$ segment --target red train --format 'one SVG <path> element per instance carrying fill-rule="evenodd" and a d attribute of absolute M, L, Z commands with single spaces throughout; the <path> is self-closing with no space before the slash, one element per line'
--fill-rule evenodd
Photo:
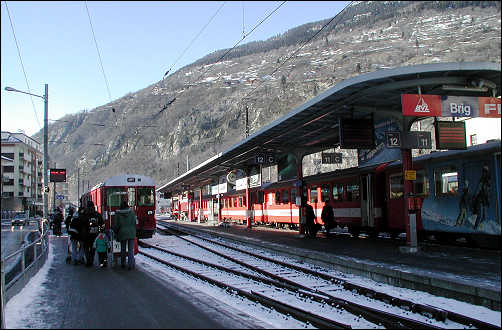
<path fill-rule="evenodd" d="M 417 230 L 419 239 L 425 235 L 432 235 L 441 240 L 449 240 L 463 237 L 482 246 L 487 245 L 499 245 L 501 232 L 501 206 L 500 139 L 466 149 L 432 153 L 414 158 L 413 166 L 416 171 L 416 178 L 413 182 L 413 192 L 421 206 L 416 218 Z M 320 217 L 324 202 L 327 198 L 333 208 L 337 226 L 347 227 L 350 233 L 356 237 L 362 232 L 374 236 L 383 231 L 395 236 L 406 231 L 402 168 L 400 160 L 367 167 L 357 167 L 305 177 L 303 181 L 304 187 L 304 196 L 313 207 L 317 217 L 315 221 L 322 224 Z M 245 223 L 249 217 L 256 224 L 271 224 L 281 227 L 288 226 L 293 229 L 297 229 L 299 222 L 299 208 L 296 204 L 296 179 L 249 188 L 251 201 L 246 200 L 245 190 L 227 192 L 220 195 L 219 206 L 215 196 L 203 196 L 201 205 L 198 197 L 186 200 L 186 208 L 191 210 L 189 220 L 193 221 L 200 217 L 206 221 L 212 212 L 216 219 Z M 251 203 L 249 210 L 247 203 Z"/>
<path fill-rule="evenodd" d="M 86 205 L 87 200 L 92 200 L 97 210 L 103 217 L 105 221 L 105 229 L 109 229 L 115 211 L 119 209 L 123 194 L 127 196 L 128 204 L 134 211 L 138 219 L 137 226 L 137 238 L 151 238 L 156 229 L 155 208 L 156 204 L 155 191 L 155 184 L 153 179 L 147 176 L 134 174 L 123 174 L 114 176 L 95 186 L 88 192 L 82 195 L 80 199 L 82 205 Z"/>

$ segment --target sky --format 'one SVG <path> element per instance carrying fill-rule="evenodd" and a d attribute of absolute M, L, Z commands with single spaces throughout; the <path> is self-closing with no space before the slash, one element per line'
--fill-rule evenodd
<path fill-rule="evenodd" d="M 264 323 L 267 328 L 313 328 L 290 317 L 285 317 L 277 312 L 262 308 L 259 304 L 229 295 L 227 291 L 217 288 L 204 282 L 179 273 L 168 268 L 160 266 L 157 262 L 143 256 L 135 255 L 137 271 L 150 273 L 156 277 L 189 292 L 195 290 L 201 292 L 197 299 L 207 296 L 213 306 L 217 304 L 221 308 L 227 308 L 226 314 L 238 313 L 251 316 Z M 47 295 L 43 293 L 49 289 L 44 285 L 47 281 L 50 268 L 60 265 L 55 261 L 54 244 L 55 239 L 50 239 L 49 255 L 44 265 L 19 293 L 10 299 L 5 306 L 5 320 L 6 328 L 50 328 L 52 324 L 47 324 L 47 315 L 60 312 L 57 308 L 41 298 Z M 376 288 L 380 291 L 400 298 L 421 303 L 425 301 L 430 305 L 442 308 L 466 315 L 473 315 L 477 318 L 500 327 L 500 312 L 452 299 L 432 295 L 424 292 L 403 288 L 394 287 L 383 283 L 377 283 L 372 280 L 355 275 L 324 270 L 318 266 L 311 265 L 305 262 L 300 263 L 283 255 L 274 255 L 269 252 L 258 249 L 253 252 L 303 267 L 325 272 L 333 276 L 339 277 L 347 281 L 371 288 Z M 156 235 L 150 239 L 144 241 L 186 255 L 200 257 L 201 249 L 187 243 L 172 235 Z M 351 324 L 355 327 L 370 328 L 371 324 L 360 324 L 364 320 L 340 314 L 336 317 L 344 317 L 343 321 Z M 205 261 L 214 264 L 224 263 L 220 258 L 207 252 L 202 252 Z M 450 320 L 446 323 L 431 321 L 433 325 L 448 328 L 457 328 L 458 324 Z M 359 299 L 350 292 L 343 292 L 341 298 L 346 299 Z M 160 258 L 167 259 L 165 254 L 148 251 Z M 308 305 L 312 312 L 318 312 L 316 305 Z M 281 293 L 277 292 L 274 298 L 281 301 Z M 405 313 L 408 317 L 421 319 L 421 315 L 412 316 Z M 390 307 L 389 312 L 395 312 L 399 310 L 395 307 Z M 227 275 L 222 275 L 220 281 L 225 281 Z M 364 304 L 367 299 L 363 299 L 357 303 Z M 383 308 L 375 303 L 374 308 Z M 236 243 L 231 245 L 242 248 Z M 114 271 L 112 268 L 106 271 Z"/>
<path fill-rule="evenodd" d="M 225 2 L 207 1 L 88 1 L 1 1 L 1 131 L 17 132 L 21 130 L 30 136 L 42 129 L 44 124 L 44 103 L 42 98 L 4 90 L 7 86 L 44 97 L 45 84 L 48 84 L 48 122 L 85 109 L 90 110 L 106 104 L 131 92 L 135 92 L 161 80 L 168 69 L 171 73 L 217 50 L 231 48 L 242 38 L 243 32 L 248 35 L 241 44 L 271 38 L 299 25 L 333 17 L 347 5 L 350 1 L 229 1 Z M 267 19 L 259 25 L 269 15 Z"/>

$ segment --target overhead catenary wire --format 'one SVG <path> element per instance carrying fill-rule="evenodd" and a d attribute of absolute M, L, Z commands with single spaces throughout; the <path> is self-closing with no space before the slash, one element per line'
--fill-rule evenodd
<path fill-rule="evenodd" d="M 91 19 L 87 4 L 87 1 L 84 1 L 84 2 L 88 17 L 93 38 L 98 55 L 100 65 L 102 73 L 104 77 L 110 102 L 112 102 L 111 94 L 109 85 L 108 80 L 106 76 L 102 61 L 101 55 L 99 49 L 96 39 Z"/>
<path fill-rule="evenodd" d="M 9 9 L 8 8 L 7 1 L 4 1 L 8 15 L 13 35 L 15 43 L 17 48 L 18 54 L 25 79 L 28 91 L 31 94 L 31 92 L 28 81 L 27 76 L 22 59 L 20 48 L 16 37 L 14 28 Z M 36 109 L 34 103 L 32 94 L 30 97 L 37 123 L 40 129 L 42 128 L 42 127 L 39 121 Z"/>
<path fill-rule="evenodd" d="M 329 25 L 338 17 L 341 19 L 341 15 L 345 10 L 347 8 L 354 2 L 352 1 L 344 7 L 340 12 L 333 17 L 325 24 L 313 35 L 299 47 L 289 56 L 278 66 L 269 74 L 271 76 L 277 72 L 281 67 L 298 53 L 305 45 L 309 43 L 318 35 Z M 261 87 L 261 84 L 254 88 L 241 99 L 241 101 L 242 101 L 248 98 L 257 88 Z M 335 25 L 336 26 L 337 25 L 339 21 L 337 21 Z"/>
<path fill-rule="evenodd" d="M 219 62 L 224 58 L 247 37 L 252 34 L 252 32 L 262 24 L 284 4 L 287 1 L 284 1 L 280 4 L 271 12 L 264 18 L 245 35 L 243 35 L 241 39 L 231 48 L 226 51 L 223 55 L 218 58 L 214 63 L 215 64 Z M 153 116 L 156 117 L 162 112 L 167 109 L 168 106 L 173 103 L 176 99 L 176 97 L 175 97 L 167 103 L 158 113 Z M 198 81 L 210 70 L 212 66 L 210 66 L 195 80 Z M 190 85 L 185 89 L 187 90 L 192 86 Z"/>
<path fill-rule="evenodd" d="M 180 55 L 166 72 L 164 75 L 163 80 L 178 62 L 181 58 L 192 45 L 195 41 L 202 33 L 207 27 L 223 7 L 226 3 L 226 0 L 217 10 L 212 16 L 209 20 L 202 28 Z"/>

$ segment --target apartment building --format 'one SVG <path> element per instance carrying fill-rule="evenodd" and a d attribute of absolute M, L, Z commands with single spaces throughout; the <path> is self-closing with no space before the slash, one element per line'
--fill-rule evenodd
<path fill-rule="evenodd" d="M 2 172 L 1 198 L 2 210 L 26 211 L 30 210 L 33 214 L 35 210 L 41 211 L 43 207 L 43 198 L 42 194 L 43 182 L 43 154 L 41 146 L 39 142 L 28 136 L 23 133 L 14 133 L 3 131 L 1 133 L 1 168 Z"/>

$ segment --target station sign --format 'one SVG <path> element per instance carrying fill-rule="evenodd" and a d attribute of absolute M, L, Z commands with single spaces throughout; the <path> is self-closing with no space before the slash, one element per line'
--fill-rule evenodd
<path fill-rule="evenodd" d="M 445 95 L 407 94 L 401 94 L 402 110 L 403 116 L 424 116 L 447 117 L 470 117 L 501 118 L 501 102 L 500 98 L 490 97 L 452 96 Z"/>
<path fill-rule="evenodd" d="M 321 153 L 321 164 L 341 164 L 342 162 L 342 153 Z"/>
<path fill-rule="evenodd" d="M 50 182 L 66 182 L 66 169 L 50 169 Z"/>
<path fill-rule="evenodd" d="M 466 138 L 466 134 L 465 121 L 458 122 L 448 121 L 437 121 L 435 123 L 436 149 L 446 149 L 450 150 L 461 149 L 467 149 Z"/>

